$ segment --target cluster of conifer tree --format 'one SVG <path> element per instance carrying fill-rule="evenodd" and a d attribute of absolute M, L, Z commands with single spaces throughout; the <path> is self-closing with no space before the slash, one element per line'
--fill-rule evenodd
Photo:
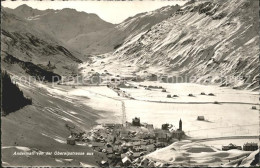
<path fill-rule="evenodd" d="M 23 92 L 19 89 L 18 85 L 13 83 L 10 77 L 7 73 L 6 71 L 1 71 L 2 85 L 1 93 L 2 105 L 2 115 L 4 116 L 9 114 L 10 113 L 20 109 L 27 105 L 31 105 L 32 104 L 32 100 L 28 98 L 24 97 L 24 96 Z"/>

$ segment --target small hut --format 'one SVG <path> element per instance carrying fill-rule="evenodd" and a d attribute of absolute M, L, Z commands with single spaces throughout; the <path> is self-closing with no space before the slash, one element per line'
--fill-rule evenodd
<path fill-rule="evenodd" d="M 207 95 L 203 92 L 201 92 L 201 95 Z"/>
<path fill-rule="evenodd" d="M 166 89 L 163 89 L 162 92 L 166 92 Z"/>
<path fill-rule="evenodd" d="M 191 94 L 188 94 L 188 96 L 193 97 L 195 95 Z"/>
<path fill-rule="evenodd" d="M 227 146 L 222 146 L 222 150 L 225 151 L 232 150 L 233 149 L 242 150 L 242 147 L 240 146 L 238 146 L 234 144 L 231 143 Z"/>
<path fill-rule="evenodd" d="M 171 98 L 171 95 L 169 94 L 168 93 L 167 98 Z"/>
<path fill-rule="evenodd" d="M 70 135 L 67 139 L 67 144 L 71 145 L 75 145 L 75 138 L 71 136 Z"/>
<path fill-rule="evenodd" d="M 199 116 L 198 115 L 197 120 L 202 121 L 206 120 L 205 119 L 204 116 Z"/>
<path fill-rule="evenodd" d="M 256 106 L 252 106 L 252 109 L 255 110 L 257 109 Z"/>
<path fill-rule="evenodd" d="M 210 96 L 216 96 L 212 93 L 207 94 Z"/>

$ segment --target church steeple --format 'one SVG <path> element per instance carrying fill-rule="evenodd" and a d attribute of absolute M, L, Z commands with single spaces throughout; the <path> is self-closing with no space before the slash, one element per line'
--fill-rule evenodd
<path fill-rule="evenodd" d="M 179 130 L 182 131 L 182 120 L 180 118 L 179 125 Z"/>

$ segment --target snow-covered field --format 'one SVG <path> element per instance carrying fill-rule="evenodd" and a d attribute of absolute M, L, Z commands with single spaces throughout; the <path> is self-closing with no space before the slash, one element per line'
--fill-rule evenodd
<path fill-rule="evenodd" d="M 166 163 L 171 164 L 190 167 L 195 166 L 199 166 L 199 165 L 203 166 L 214 167 L 230 167 L 237 166 L 241 162 L 240 166 L 250 166 L 250 164 L 254 159 L 254 157 L 257 153 L 257 151 L 254 152 L 237 150 L 222 151 L 218 149 L 214 146 L 185 140 L 185 141 L 176 142 L 169 146 L 162 149 L 156 151 L 146 156 L 149 160 L 152 160 L 158 164 Z"/>
<path fill-rule="evenodd" d="M 140 117 L 141 121 L 153 124 L 156 127 L 160 128 L 162 123 L 168 123 L 173 124 L 177 129 L 179 120 L 181 119 L 183 123 L 183 129 L 187 135 L 196 138 L 228 137 L 229 136 L 257 136 L 259 133 L 259 117 L 258 96 L 255 92 L 235 90 L 227 88 L 222 88 L 215 86 L 207 86 L 195 84 L 171 84 L 146 82 L 142 84 L 163 86 L 169 92 L 167 93 L 162 92 L 159 90 L 144 90 L 144 88 L 133 89 L 135 88 L 121 89 L 132 95 L 136 100 L 132 100 L 119 96 L 112 90 L 104 86 L 88 87 L 90 86 L 78 86 L 75 88 L 69 88 L 64 95 L 80 98 L 80 101 L 94 109 L 98 110 L 107 111 L 98 122 L 113 122 L 121 123 L 123 120 L 123 111 L 125 111 L 126 119 L 128 121 L 135 117 Z M 166 98 L 166 94 L 176 94 L 180 97 L 174 98 Z M 206 121 L 198 121 L 196 116 L 204 116 Z M 201 95 L 199 94 L 202 92 L 215 94 L 215 96 Z M 188 93 L 192 93 L 196 97 L 189 97 Z M 257 108 L 257 110 L 253 110 L 251 109 L 254 104 Z M 219 104 L 213 104 L 214 101 L 222 102 Z"/>
<path fill-rule="evenodd" d="M 209 85 L 204 85 L 185 83 L 170 83 L 148 82 L 139 82 L 141 83 L 132 82 L 132 84 L 137 86 L 141 84 L 147 86 L 161 86 L 166 89 L 166 93 L 162 93 L 162 89 L 158 89 L 146 90 L 142 87 L 138 89 L 121 89 L 126 91 L 132 95 L 135 99 L 142 100 L 160 101 L 169 102 L 212 102 L 216 101 L 221 102 L 232 102 L 258 104 L 258 92 L 254 92 L 243 90 L 237 90 L 215 86 Z M 177 98 L 167 98 L 167 94 L 173 95 L 177 95 Z M 202 91 L 206 94 L 212 93 L 216 96 L 201 95 Z M 189 97 L 188 94 L 193 94 L 193 97 Z"/>

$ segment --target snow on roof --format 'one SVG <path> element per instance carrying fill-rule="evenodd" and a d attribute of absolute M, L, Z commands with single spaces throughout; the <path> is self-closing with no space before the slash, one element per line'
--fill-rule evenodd
<path fill-rule="evenodd" d="M 198 116 L 198 119 L 204 119 L 204 116 Z"/>
<path fill-rule="evenodd" d="M 258 144 L 256 143 L 251 143 L 253 142 L 249 143 L 245 143 L 244 146 L 258 146 Z"/>
<path fill-rule="evenodd" d="M 122 159 L 123 164 L 124 163 L 128 162 L 126 161 L 131 162 L 131 160 L 126 156 Z"/>
<path fill-rule="evenodd" d="M 103 160 L 102 159 L 101 164 L 104 164 L 108 162 L 104 160 Z"/>

